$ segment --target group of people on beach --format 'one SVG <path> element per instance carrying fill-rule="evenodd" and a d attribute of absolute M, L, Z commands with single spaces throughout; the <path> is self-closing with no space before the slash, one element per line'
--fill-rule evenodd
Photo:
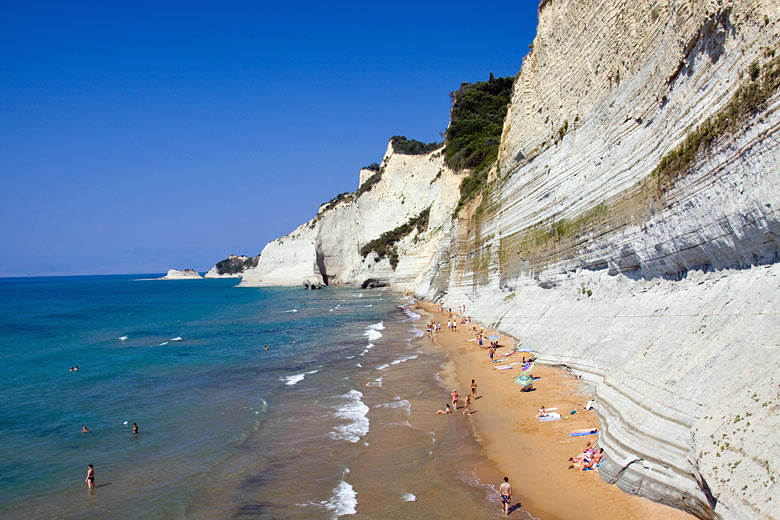
<path fill-rule="evenodd" d="M 450 414 L 458 409 L 459 398 L 459 394 L 455 388 L 450 392 L 451 400 L 451 405 L 446 403 L 444 408 L 436 411 L 435 414 Z M 467 395 L 463 412 L 463 415 L 472 415 L 471 406 L 473 401 L 477 399 L 477 384 L 473 378 L 471 384 L 471 392 Z"/>
<path fill-rule="evenodd" d="M 598 448 L 598 449 L 589 442 L 588 441 L 581 453 L 574 457 L 569 457 L 569 462 L 571 462 L 569 469 L 578 469 L 582 471 L 590 470 L 597 471 L 604 457 L 605 457 L 603 448 Z"/>

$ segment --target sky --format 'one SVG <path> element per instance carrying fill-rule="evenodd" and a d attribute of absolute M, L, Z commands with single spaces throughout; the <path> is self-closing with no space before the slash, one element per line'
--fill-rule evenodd
<path fill-rule="evenodd" d="M 97 274 L 166 272 L 168 268 L 194 268 L 204 271 L 229 254 L 257 255 L 268 241 L 288 233 L 315 215 L 319 205 L 340 193 L 357 189 L 359 167 L 381 161 L 390 136 L 401 135 L 428 142 L 442 140 L 450 109 L 449 93 L 465 82 L 517 74 L 536 32 L 537 0 L 507 2 L 151 2 L 2 2 L 0 15 L 0 276 Z"/>

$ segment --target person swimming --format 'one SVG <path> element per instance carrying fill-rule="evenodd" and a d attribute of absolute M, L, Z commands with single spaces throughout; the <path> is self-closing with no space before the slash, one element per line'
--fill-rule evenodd
<path fill-rule="evenodd" d="M 81 432 L 84 433 L 90 433 L 90 432 L 86 426 L 84 425 Z"/>

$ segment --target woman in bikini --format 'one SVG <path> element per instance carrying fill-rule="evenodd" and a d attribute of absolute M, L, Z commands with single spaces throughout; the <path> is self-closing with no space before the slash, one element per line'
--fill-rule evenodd
<path fill-rule="evenodd" d="M 477 395 L 476 396 L 477 385 L 474 379 L 472 379 L 471 384 L 471 392 L 473 399 L 476 399 Z"/>
<path fill-rule="evenodd" d="M 94 489 L 95 487 L 95 476 L 93 464 L 89 464 L 87 473 L 85 481 L 90 489 Z"/>

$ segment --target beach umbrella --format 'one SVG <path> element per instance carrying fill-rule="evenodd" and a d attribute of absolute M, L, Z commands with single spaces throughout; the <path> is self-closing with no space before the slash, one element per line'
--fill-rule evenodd
<path fill-rule="evenodd" d="M 514 380 L 515 383 L 521 386 L 525 386 L 532 385 L 533 383 L 533 379 L 531 376 L 527 375 L 519 375 L 521 376 L 517 376 Z"/>
<path fill-rule="evenodd" d="M 521 366 L 521 374 L 527 374 L 531 372 L 535 366 L 535 362 L 527 362 Z"/>
<path fill-rule="evenodd" d="M 495 340 L 499 340 L 500 338 L 499 336 L 494 334 L 495 335 L 490 335 L 488 338 L 488 340 L 492 341 Z"/>
<path fill-rule="evenodd" d="M 531 347 L 520 347 L 516 349 L 516 352 L 532 352 L 535 350 Z"/>

